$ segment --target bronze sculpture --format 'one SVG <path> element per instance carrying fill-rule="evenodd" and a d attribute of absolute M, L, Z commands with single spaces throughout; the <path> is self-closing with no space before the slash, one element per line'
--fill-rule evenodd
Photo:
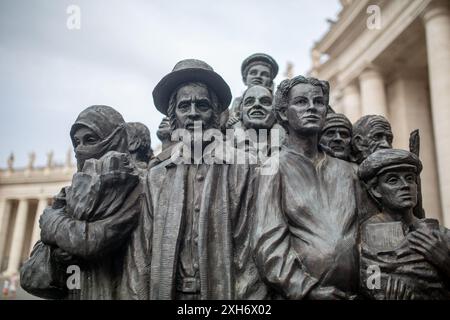
<path fill-rule="evenodd" d="M 346 161 L 350 161 L 351 151 L 352 125 L 351 123 L 345 115 L 337 113 L 328 112 L 327 115 L 324 127 L 322 130 L 321 137 L 319 143 L 322 149 L 330 155 L 335 157 Z"/>
<path fill-rule="evenodd" d="M 384 116 L 376 115 L 367 115 L 362 117 L 353 125 L 352 140 L 352 145 L 354 156 L 354 161 L 359 164 L 372 153 L 380 149 L 392 148 L 393 135 L 390 124 Z"/>
<path fill-rule="evenodd" d="M 258 269 L 265 282 L 281 296 L 288 299 L 350 299 L 356 294 L 355 282 L 357 278 L 356 261 L 357 202 L 355 196 L 358 191 L 358 182 L 351 164 L 328 156 L 318 149 L 318 140 L 326 117 L 329 93 L 328 84 L 316 79 L 299 76 L 282 82 L 277 89 L 275 106 L 278 119 L 288 132 L 287 140 L 279 155 L 279 170 L 273 175 L 259 176 L 255 213 L 252 245 Z M 276 158 L 268 161 L 278 161 Z"/>
<path fill-rule="evenodd" d="M 363 161 L 359 169 L 359 175 L 365 183 L 370 194 L 378 204 L 380 212 L 370 218 L 361 225 L 361 290 L 367 297 L 375 299 L 393 299 L 398 300 L 421 299 L 450 299 L 449 287 L 450 271 L 450 230 L 438 225 L 438 220 L 430 219 L 419 219 L 414 216 L 413 209 L 417 203 L 417 188 L 416 179 L 422 168 L 422 164 L 416 155 L 406 150 L 384 149 L 375 152 Z M 379 268 L 379 274 L 378 287 L 367 285 L 371 274 L 366 271 L 373 266 Z"/>
<path fill-rule="evenodd" d="M 148 129 L 140 123 L 126 123 L 118 112 L 108 106 L 92 106 L 80 113 L 70 132 L 77 160 L 77 170 L 71 185 L 62 190 L 40 218 L 41 238 L 21 270 L 22 285 L 27 291 L 45 298 L 72 299 L 353 299 L 449 299 L 449 232 L 434 220 L 415 218 L 418 176 L 420 172 L 418 134 L 413 134 L 411 152 L 392 149 L 392 131 L 386 118 L 376 115 L 364 116 L 352 126 L 344 115 L 334 113 L 329 104 L 329 82 L 298 76 L 281 82 L 273 100 L 273 80 L 278 70 L 276 62 L 267 55 L 257 54 L 249 57 L 242 65 L 242 76 L 249 87 L 239 99 L 238 118 L 231 126 L 234 130 L 265 130 L 280 127 L 286 134 L 282 147 L 269 151 L 270 159 L 253 163 L 224 161 L 213 145 L 224 143 L 222 131 L 231 98 L 230 89 L 222 77 L 203 61 L 191 59 L 179 61 L 170 73 L 163 77 L 153 91 L 154 105 L 164 116 L 156 134 L 162 143 L 162 152 L 150 161 L 152 151 Z M 80 268 L 80 285 L 69 289 L 67 270 L 74 265 Z M 367 272 L 378 266 L 382 272 L 379 287 L 367 286 L 373 274 Z M 258 132 L 254 139 L 245 141 L 250 148 L 264 137 Z"/>
<path fill-rule="evenodd" d="M 137 224 L 145 218 L 140 214 L 142 194 L 138 174 L 132 164 L 128 151 L 128 142 L 125 122 L 120 114 L 109 106 L 92 106 L 81 112 L 72 127 L 70 134 L 77 160 L 78 171 L 73 178 L 71 186 L 62 189 L 56 197 L 52 206 L 46 209 L 40 219 L 41 239 L 35 246 L 30 258 L 21 269 L 21 285 L 28 291 L 42 297 L 74 299 L 125 299 L 136 297 L 147 271 L 140 273 L 136 283 L 136 274 L 142 271 L 143 260 L 139 256 L 145 243 L 137 234 L 133 234 Z M 66 286 L 67 268 L 74 264 L 81 267 L 80 284 L 71 290 Z"/>
<path fill-rule="evenodd" d="M 246 58 L 242 63 L 241 68 L 241 73 L 242 79 L 247 88 L 247 89 L 255 85 L 266 87 L 273 92 L 273 79 L 278 75 L 278 63 L 270 56 L 263 53 L 255 53 Z M 236 97 L 233 101 L 230 111 L 227 127 L 231 127 L 240 120 L 240 117 L 242 97 Z"/>
<path fill-rule="evenodd" d="M 169 159 L 149 170 L 147 195 L 151 202 L 150 210 L 154 220 L 152 246 L 150 293 L 150 299 L 232 299 L 240 296 L 234 279 L 239 278 L 235 267 L 236 259 L 235 241 L 241 234 L 247 234 L 245 221 L 247 213 L 242 211 L 246 200 L 245 190 L 250 172 L 248 166 L 221 165 L 201 163 L 177 164 Z M 220 112 L 226 109 L 231 100 L 230 89 L 224 80 L 206 63 L 198 60 L 189 59 L 178 62 L 172 71 L 161 80 L 153 91 L 154 102 L 157 109 L 169 117 L 172 129 L 186 129 L 185 134 L 190 134 L 200 127 L 207 129 L 218 129 Z M 208 144 L 202 140 L 202 147 Z M 240 225 L 240 229 L 235 228 Z"/>
<path fill-rule="evenodd" d="M 129 150 L 131 157 L 134 162 L 136 167 L 142 170 L 146 170 L 150 161 L 153 157 L 153 151 L 151 145 L 150 131 L 144 124 L 137 122 L 130 122 L 126 125 L 128 137 Z"/>

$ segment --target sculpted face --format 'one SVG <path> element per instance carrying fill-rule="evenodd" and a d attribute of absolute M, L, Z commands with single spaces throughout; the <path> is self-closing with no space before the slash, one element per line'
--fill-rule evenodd
<path fill-rule="evenodd" d="M 170 140 L 171 134 L 171 129 L 170 122 L 168 117 L 164 117 L 161 122 L 156 133 L 161 142 L 166 141 Z"/>
<path fill-rule="evenodd" d="M 209 129 L 213 123 L 214 112 L 211 99 L 207 87 L 197 84 L 190 83 L 180 87 L 176 95 L 176 102 L 175 113 L 177 121 L 177 127 L 186 129 L 192 131 L 194 130 L 194 122 L 201 122 L 203 130 Z"/>
<path fill-rule="evenodd" d="M 389 124 L 382 121 L 378 121 L 372 124 L 368 129 L 364 137 L 356 138 L 355 144 L 362 154 L 363 158 L 367 158 L 371 154 L 378 150 L 383 149 L 391 149 L 392 147 L 393 135 Z"/>
<path fill-rule="evenodd" d="M 257 85 L 259 86 L 254 86 L 247 90 L 243 98 L 242 115 L 242 119 L 243 123 L 246 128 L 261 129 L 270 129 L 275 122 L 275 117 L 272 111 L 272 102 L 273 98 L 271 92 L 267 88 Z"/>
<path fill-rule="evenodd" d="M 256 64 L 249 68 L 249 69 L 246 76 L 246 85 L 249 87 L 256 85 L 261 85 L 268 88 L 270 87 L 272 83 L 271 74 L 271 70 L 268 66 L 260 64 Z"/>
<path fill-rule="evenodd" d="M 289 105 L 286 111 L 286 116 L 289 128 L 297 132 L 308 133 L 319 133 L 324 125 L 327 109 L 324 94 L 321 87 L 303 83 L 301 83 L 294 86 L 289 92 Z"/>
<path fill-rule="evenodd" d="M 92 146 L 100 142 L 101 140 L 99 136 L 89 128 L 87 127 L 82 126 L 75 132 L 74 136 L 75 152 L 77 152 L 77 149 L 89 146 Z"/>
<path fill-rule="evenodd" d="M 331 150 L 334 156 L 340 159 L 346 160 L 349 159 L 350 154 L 351 150 L 351 134 L 349 130 L 345 127 L 341 126 L 337 126 L 335 127 L 331 127 L 327 129 L 322 135 L 320 140 L 320 144 L 326 147 Z"/>
<path fill-rule="evenodd" d="M 389 171 L 382 174 L 378 177 L 378 185 L 372 189 L 372 193 L 379 199 L 383 207 L 395 210 L 404 210 L 413 208 L 417 203 L 417 193 L 416 174 L 413 172 L 404 170 L 406 171 Z"/>

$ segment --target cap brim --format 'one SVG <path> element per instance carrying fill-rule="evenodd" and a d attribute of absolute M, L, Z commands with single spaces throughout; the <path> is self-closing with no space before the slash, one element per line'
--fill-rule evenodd
<path fill-rule="evenodd" d="M 224 111 L 230 104 L 232 97 L 230 88 L 220 75 L 213 71 L 196 68 L 188 68 L 171 72 L 160 80 L 152 92 L 154 102 L 156 109 L 167 116 L 167 112 L 170 96 L 174 90 L 184 83 L 191 82 L 199 82 L 204 83 L 215 92 L 220 102 L 221 106 L 220 112 Z"/>

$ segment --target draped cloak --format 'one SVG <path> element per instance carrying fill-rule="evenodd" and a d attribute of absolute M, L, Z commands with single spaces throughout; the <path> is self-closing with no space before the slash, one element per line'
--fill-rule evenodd
<path fill-rule="evenodd" d="M 64 188 L 56 197 L 53 205 L 45 210 L 40 220 L 42 241 L 38 241 L 30 256 L 21 269 L 21 284 L 24 289 L 33 294 L 46 298 L 81 299 L 148 299 L 149 267 L 149 259 L 151 232 L 151 220 L 141 212 L 149 212 L 143 209 L 146 205 L 142 196 L 143 185 L 147 181 L 131 178 L 122 185 L 102 191 L 102 161 L 88 158 L 106 157 L 112 152 L 122 152 L 122 156 L 128 153 L 128 145 L 126 137 L 125 123 L 121 115 L 109 106 L 92 106 L 81 112 L 71 130 L 72 142 L 77 128 L 84 126 L 89 128 L 99 136 L 100 142 L 94 145 L 84 146 L 76 150 L 79 167 L 71 186 Z M 79 290 L 68 290 L 66 279 L 69 265 L 77 265 L 81 270 Z M 72 263 L 62 263 L 54 258 L 55 249 L 61 249 L 74 257 Z"/>
<path fill-rule="evenodd" d="M 249 237 L 248 208 L 253 195 L 253 190 L 249 188 L 253 167 L 247 164 L 209 164 L 207 168 L 202 190 L 194 190 L 202 195 L 198 223 L 198 247 L 201 299 L 239 299 L 264 296 L 264 286 L 258 279 L 256 268 L 252 267 L 249 252 Z M 196 164 L 175 164 L 170 158 L 149 170 L 147 196 L 151 205 L 153 224 L 150 293 L 150 299 L 175 299 L 175 279 L 179 255 L 180 245 L 183 236 L 182 232 L 185 214 L 188 166 Z"/>

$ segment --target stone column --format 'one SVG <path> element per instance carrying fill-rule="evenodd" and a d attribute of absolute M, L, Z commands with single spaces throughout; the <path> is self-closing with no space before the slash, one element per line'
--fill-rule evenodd
<path fill-rule="evenodd" d="M 432 122 L 425 72 L 421 70 L 403 70 L 395 75 L 393 82 L 388 85 L 387 90 L 391 124 L 394 135 L 394 148 L 409 149 L 409 140 L 410 132 L 419 128 L 420 136 L 420 158 L 423 164 L 423 170 L 421 174 L 422 192 L 423 205 L 427 217 L 437 219 L 443 224 L 438 178 Z"/>
<path fill-rule="evenodd" d="M 431 101 L 434 133 L 436 145 L 438 169 L 440 185 L 441 200 L 445 225 L 450 228 L 450 171 L 448 167 L 450 163 L 450 55 L 450 19 L 449 2 L 446 0 L 441 1 L 433 0 L 425 10 L 423 17 L 425 27 L 430 85 Z"/>
<path fill-rule="evenodd" d="M 25 235 L 26 225 L 28 213 L 28 203 L 27 199 L 20 199 L 19 203 L 12 237 L 11 246 L 8 264 L 7 270 L 5 271 L 5 275 L 11 275 L 18 271 L 20 266 L 23 246 Z"/>
<path fill-rule="evenodd" d="M 343 99 L 344 113 L 349 119 L 353 123 L 357 121 L 361 116 L 361 112 L 360 95 L 358 86 L 355 84 L 350 84 L 344 88 L 343 93 Z"/>
<path fill-rule="evenodd" d="M 369 67 L 362 72 L 359 78 L 360 83 L 361 97 L 361 103 L 362 115 L 366 115 L 373 114 L 381 115 L 387 117 L 388 113 L 385 89 L 384 83 L 382 75 L 378 69 L 374 67 Z"/>
<path fill-rule="evenodd" d="M 34 222 L 33 231 L 31 241 L 30 252 L 31 252 L 35 244 L 40 238 L 40 234 L 39 219 L 44 210 L 47 207 L 48 203 L 47 198 L 40 198 L 38 204 Z"/>
<path fill-rule="evenodd" d="M 6 247 L 6 242 L 7 230 L 10 216 L 11 206 L 11 202 L 6 199 L 1 199 L 0 202 L 0 269 L 3 264 L 4 254 Z"/>

